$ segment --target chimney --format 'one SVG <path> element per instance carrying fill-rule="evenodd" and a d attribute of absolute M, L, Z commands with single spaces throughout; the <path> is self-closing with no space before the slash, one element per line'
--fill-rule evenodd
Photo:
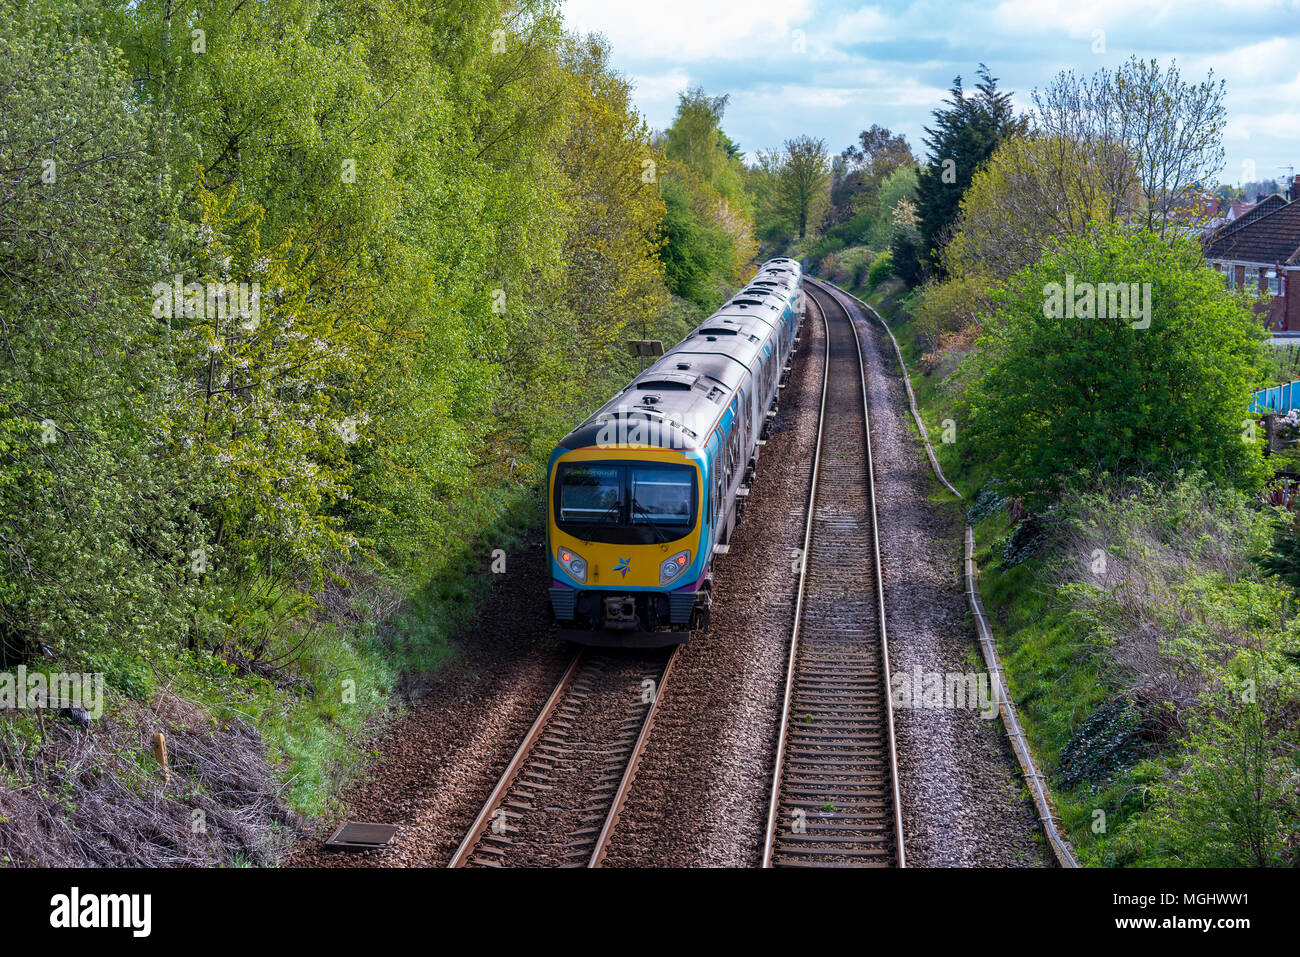
<path fill-rule="evenodd" d="M 1294 202 L 1300 199 L 1300 175 L 1293 175 L 1290 182 L 1289 197 L 1290 201 Z"/>

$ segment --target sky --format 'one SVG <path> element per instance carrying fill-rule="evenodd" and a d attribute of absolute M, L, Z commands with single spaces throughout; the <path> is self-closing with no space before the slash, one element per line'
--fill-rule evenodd
<path fill-rule="evenodd" d="M 680 90 L 699 84 L 711 95 L 731 95 L 723 127 L 750 157 L 803 132 L 824 138 L 833 153 L 842 150 L 875 122 L 905 134 L 915 153 L 923 155 L 923 128 L 958 74 L 972 88 L 978 63 L 985 62 L 1022 111 L 1031 107 L 1030 93 L 1064 69 L 1089 74 L 1103 67 L 1113 68 L 1132 56 L 1177 62 L 1185 79 L 1202 80 L 1209 71 L 1227 81 L 1224 182 L 1282 179 L 1300 169 L 1300 0 L 1010 0 L 982 3 L 925 0 L 869 5 L 839 0 L 563 0 L 569 29 L 603 33 L 611 42 L 613 65 L 635 84 L 637 105 L 653 129 L 670 124 Z"/>

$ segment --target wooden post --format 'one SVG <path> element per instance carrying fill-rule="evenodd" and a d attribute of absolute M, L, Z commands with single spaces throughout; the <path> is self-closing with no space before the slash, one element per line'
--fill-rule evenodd
<path fill-rule="evenodd" d="M 153 753 L 156 760 L 162 768 L 164 776 L 164 784 L 169 784 L 170 780 L 170 773 L 168 763 L 165 738 L 162 732 L 156 732 L 152 739 Z"/>

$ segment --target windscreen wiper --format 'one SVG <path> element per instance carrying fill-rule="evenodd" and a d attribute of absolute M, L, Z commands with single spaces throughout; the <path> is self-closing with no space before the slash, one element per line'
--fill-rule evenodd
<path fill-rule="evenodd" d="M 669 541 L 667 537 L 653 520 L 650 515 L 633 495 L 631 502 L 633 509 L 638 510 L 645 519 L 646 523 L 649 524 L 654 531 L 656 536 L 656 540 L 665 542 Z"/>
<path fill-rule="evenodd" d="M 584 522 L 579 525 L 580 528 L 584 529 L 589 533 L 611 527 L 608 521 L 612 514 L 616 519 L 621 509 L 621 501 L 615 501 L 599 518 L 593 521 Z M 584 538 L 584 541 L 590 541 L 591 539 Z M 612 526 L 617 528 L 617 522 Z"/>

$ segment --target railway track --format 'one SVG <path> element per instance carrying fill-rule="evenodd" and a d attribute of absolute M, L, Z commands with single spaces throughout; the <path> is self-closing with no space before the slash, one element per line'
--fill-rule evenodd
<path fill-rule="evenodd" d="M 826 331 L 826 357 L 819 422 L 781 720 L 762 866 L 905 866 L 892 709 L 889 694 L 889 666 L 864 370 L 857 333 L 844 302 L 822 285 L 806 279 L 805 287 L 821 314 Z"/>
<path fill-rule="evenodd" d="M 450 867 L 571 866 L 599 867 L 627 796 L 675 655 L 675 648 L 649 654 L 623 655 L 586 649 L 578 650 L 449 863 Z"/>

